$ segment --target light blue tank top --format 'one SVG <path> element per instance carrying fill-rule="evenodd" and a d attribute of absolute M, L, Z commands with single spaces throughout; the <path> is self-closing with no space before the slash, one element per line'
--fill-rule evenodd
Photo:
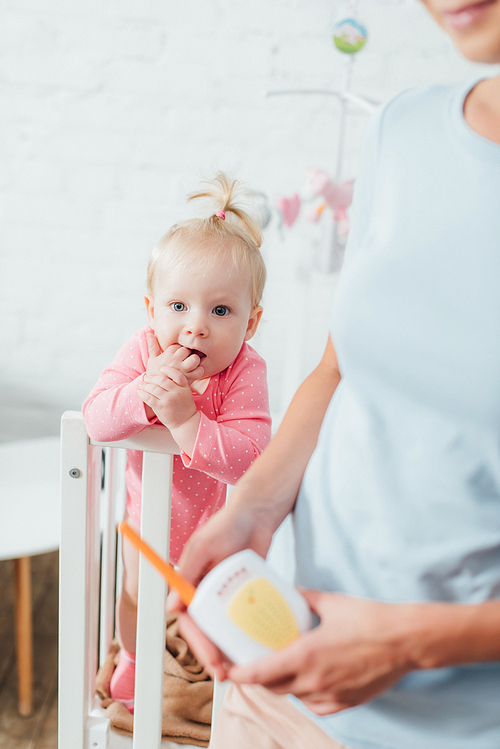
<path fill-rule="evenodd" d="M 368 126 L 361 171 L 357 180 L 346 260 L 333 303 L 330 328 L 343 377 L 328 410 L 317 447 L 306 472 L 295 512 L 298 583 L 306 587 L 340 591 L 390 602 L 441 601 L 477 603 L 500 596 L 500 146 L 475 134 L 463 120 L 463 103 L 472 84 L 405 91 L 381 108 Z M 500 749 L 500 662 L 411 673 L 374 701 L 325 718 L 314 718 L 327 733 L 352 749 Z"/>

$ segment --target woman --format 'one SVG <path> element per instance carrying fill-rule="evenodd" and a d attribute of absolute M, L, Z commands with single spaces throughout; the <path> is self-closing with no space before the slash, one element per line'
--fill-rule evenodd
<path fill-rule="evenodd" d="M 179 569 L 195 582 L 218 561 L 246 546 L 266 555 L 272 534 L 287 514 L 294 509 L 298 580 L 312 609 L 321 617 L 319 626 L 279 653 L 246 667 L 226 667 L 216 649 L 198 632 L 187 615 L 182 615 L 184 633 L 213 672 L 234 682 L 228 693 L 212 741 L 213 749 L 234 745 L 290 749 L 308 746 L 357 749 L 498 749 L 500 745 L 500 217 L 500 76 L 473 83 L 404 92 L 382 107 L 369 124 L 353 205 L 350 241 L 331 316 L 331 335 L 322 362 L 299 389 L 274 440 L 239 483 L 228 506 L 190 539 Z M 500 63 L 500 0 L 422 0 L 468 60 Z"/>

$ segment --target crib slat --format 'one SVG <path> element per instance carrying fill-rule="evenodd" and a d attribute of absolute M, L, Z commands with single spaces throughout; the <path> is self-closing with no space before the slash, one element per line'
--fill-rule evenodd
<path fill-rule="evenodd" d="M 167 591 L 165 582 L 155 569 L 141 556 L 139 572 L 139 587 L 136 663 L 134 730 L 134 749 L 161 747 L 162 704 L 166 622 L 165 601 Z M 141 517 L 141 535 L 164 558 L 169 558 L 170 518 L 173 457 L 165 454 L 145 452 L 143 458 Z"/>
<path fill-rule="evenodd" d="M 105 479 L 103 505 L 101 512 L 102 544 L 101 589 L 100 626 L 99 659 L 99 666 L 103 663 L 107 656 L 114 633 L 115 581 L 116 559 L 116 525 L 115 521 L 116 489 L 116 469 L 117 455 L 115 449 L 107 449 L 105 455 Z"/>
<path fill-rule="evenodd" d="M 62 749 L 73 747 L 83 747 L 86 720 L 88 713 L 88 626 L 89 620 L 86 610 L 87 547 L 87 500 L 89 481 L 88 463 L 89 443 L 85 427 L 80 415 L 73 412 L 65 412 L 61 425 L 61 531 L 60 554 L 59 609 L 59 711 L 58 746 Z"/>
<path fill-rule="evenodd" d="M 95 695 L 95 679 L 98 665 L 99 611 L 100 570 L 101 558 L 100 513 L 102 460 L 102 449 L 89 446 L 89 482 L 87 500 L 87 577 L 86 584 L 87 614 L 88 618 L 87 625 L 87 671 L 86 682 L 88 691 L 86 697 L 89 713 L 93 706 Z"/>
<path fill-rule="evenodd" d="M 115 493 L 115 515 L 113 521 L 114 528 L 123 520 L 127 493 L 125 478 L 126 463 L 127 461 L 126 451 L 122 449 L 113 450 L 116 460 L 116 472 L 114 485 Z M 122 534 L 117 534 L 116 563 L 115 598 L 122 589 L 123 575 L 122 542 Z"/>

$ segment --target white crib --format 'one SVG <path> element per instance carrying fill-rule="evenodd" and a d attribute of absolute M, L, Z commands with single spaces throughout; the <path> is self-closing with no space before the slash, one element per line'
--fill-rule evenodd
<path fill-rule="evenodd" d="M 141 534 L 163 557 L 168 558 L 170 527 L 170 506 L 173 457 L 179 450 L 168 430 L 160 426 L 151 426 L 135 436 L 118 442 L 101 443 L 88 438 L 82 414 L 68 410 L 61 419 L 61 513 L 59 635 L 59 749 L 104 749 L 127 744 L 135 749 L 154 749 L 161 746 L 161 715 L 166 618 L 165 611 L 166 584 L 156 570 L 141 557 L 139 572 L 136 685 L 133 740 L 113 734 L 110 740 L 109 720 L 102 716 L 95 693 L 95 677 L 98 667 L 106 657 L 114 632 L 115 579 L 118 559 L 117 587 L 120 585 L 120 559 L 116 539 L 116 522 L 122 517 L 124 502 L 124 449 L 142 450 L 144 454 Z M 220 687 L 214 691 L 213 719 L 222 693 Z M 104 491 L 101 486 L 103 447 L 105 451 L 105 474 Z M 167 747 L 179 745 L 163 742 Z"/>

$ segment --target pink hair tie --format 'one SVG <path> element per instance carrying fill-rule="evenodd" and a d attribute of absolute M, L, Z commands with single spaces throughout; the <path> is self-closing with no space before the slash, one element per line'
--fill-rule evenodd
<path fill-rule="evenodd" d="M 215 215 L 223 220 L 225 220 L 225 211 L 223 210 L 218 210 L 215 214 Z"/>

